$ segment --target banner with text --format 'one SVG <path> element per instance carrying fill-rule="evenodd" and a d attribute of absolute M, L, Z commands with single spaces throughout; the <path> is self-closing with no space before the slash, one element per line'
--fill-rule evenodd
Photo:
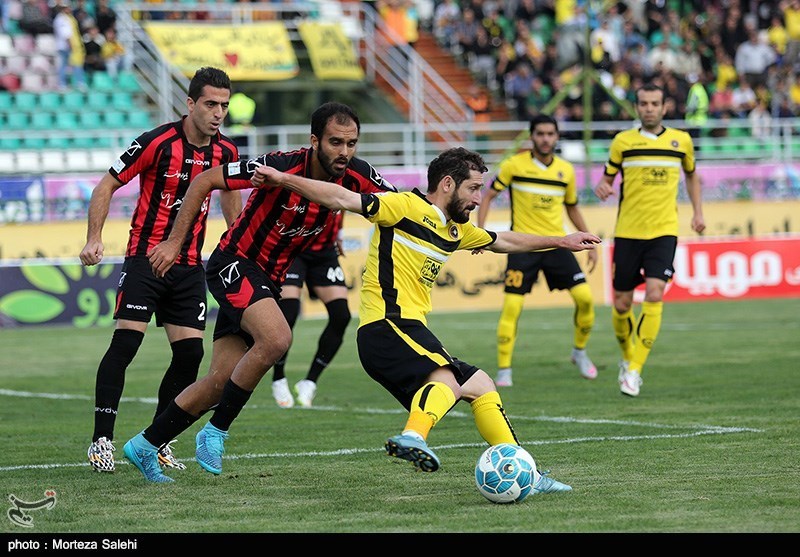
<path fill-rule="evenodd" d="M 356 57 L 352 41 L 344 32 L 341 25 L 337 23 L 322 23 L 307 21 L 299 24 L 298 28 L 301 37 L 307 48 L 314 73 L 320 80 L 344 80 L 363 81 L 364 73 Z"/>
<path fill-rule="evenodd" d="M 205 25 L 199 26 L 168 22 L 144 22 L 144 27 L 163 56 L 187 76 L 192 76 L 201 66 L 213 66 L 226 71 L 232 81 L 273 81 L 291 79 L 299 73 L 299 65 L 287 31 L 283 23 L 277 22 L 231 25 Z"/>

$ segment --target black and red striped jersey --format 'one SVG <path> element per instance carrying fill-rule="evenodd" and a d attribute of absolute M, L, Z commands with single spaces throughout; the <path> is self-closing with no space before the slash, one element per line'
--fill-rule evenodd
<path fill-rule="evenodd" d="M 189 143 L 184 133 L 182 120 L 164 124 L 140 135 L 114 163 L 108 172 L 124 185 L 139 175 L 140 189 L 132 219 L 126 256 L 145 255 L 150 248 L 167 239 L 172 228 L 179 209 L 191 181 L 204 170 L 238 160 L 238 149 L 231 140 L 218 132 L 206 147 L 197 147 Z M 182 246 L 176 263 L 195 265 L 202 263 L 201 252 L 205 238 L 210 199 L 210 194 L 204 202 Z"/>
<path fill-rule="evenodd" d="M 264 270 L 276 285 L 282 284 L 286 270 L 298 253 L 307 249 L 319 239 L 330 236 L 328 241 L 333 241 L 341 223 L 338 213 L 283 188 L 267 186 L 253 189 L 242 212 L 234 223 L 221 237 L 219 248 L 230 253 L 253 260 Z M 314 153 L 313 148 L 303 148 L 289 152 L 276 152 L 265 154 L 253 159 L 226 165 L 223 170 L 226 186 L 231 190 L 239 190 L 253 187 L 250 181 L 257 166 L 264 165 L 271 166 L 283 172 L 310 177 L 312 157 Z M 397 190 L 388 182 L 368 163 L 362 159 L 352 158 L 344 176 L 334 182 L 355 192 L 374 193 Z"/>

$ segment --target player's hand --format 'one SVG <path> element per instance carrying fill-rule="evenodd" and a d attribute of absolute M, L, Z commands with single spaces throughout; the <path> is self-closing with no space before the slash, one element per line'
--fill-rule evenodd
<path fill-rule="evenodd" d="M 613 194 L 613 186 L 605 182 L 601 182 L 594 190 L 594 192 L 600 200 L 604 201 Z"/>
<path fill-rule="evenodd" d="M 594 250 L 595 246 L 601 243 L 601 239 L 597 236 L 593 234 L 585 232 L 575 232 L 564 237 L 563 238 L 564 243 L 563 247 L 572 251 Z"/>
<path fill-rule="evenodd" d="M 98 240 L 91 240 L 93 241 L 88 241 L 80 253 L 79 258 L 84 266 L 91 266 L 97 264 L 102 260 L 104 252 L 104 244 Z"/>
<path fill-rule="evenodd" d="M 147 254 L 154 276 L 160 278 L 164 277 L 168 270 L 172 267 L 180 252 L 180 245 L 168 240 L 158 244 L 150 250 Z"/>
<path fill-rule="evenodd" d="M 272 167 L 267 165 L 258 165 L 255 169 L 253 176 L 251 178 L 251 183 L 254 187 L 271 186 L 276 186 L 280 184 L 280 178 L 283 173 Z"/>
<path fill-rule="evenodd" d="M 694 215 L 692 221 L 692 228 L 696 233 L 701 234 L 705 230 L 706 226 L 702 215 Z"/>

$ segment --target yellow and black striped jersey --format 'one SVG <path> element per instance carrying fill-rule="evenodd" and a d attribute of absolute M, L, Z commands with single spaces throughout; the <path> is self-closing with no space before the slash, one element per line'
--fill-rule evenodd
<path fill-rule="evenodd" d="M 363 216 L 375 225 L 362 278 L 359 315 L 361 326 L 385 318 L 417 319 L 426 324 L 425 315 L 431 311 L 431 290 L 444 263 L 453 252 L 487 247 L 495 242 L 497 234 L 478 227 L 470 222 L 459 224 L 446 219 L 441 210 L 429 202 L 417 188 L 410 192 L 390 192 L 365 196 Z"/>
<path fill-rule="evenodd" d="M 621 173 L 622 179 L 620 187 L 619 206 L 615 231 L 615 237 L 634 239 L 650 239 L 664 235 L 678 236 L 677 196 L 681 177 L 681 168 L 687 174 L 695 172 L 695 159 L 693 141 L 688 133 L 672 128 L 665 128 L 658 136 L 638 129 L 625 130 L 617 134 L 611 143 L 609 157 L 604 173 L 611 176 Z"/>
<path fill-rule="evenodd" d="M 491 186 L 494 190 L 499 192 L 508 188 L 511 202 L 511 229 L 519 232 L 549 236 L 566 236 L 563 217 L 564 205 L 577 205 L 577 193 L 574 168 L 572 164 L 556 155 L 550 165 L 546 165 L 534 157 L 530 150 L 513 155 L 502 162 Z"/>

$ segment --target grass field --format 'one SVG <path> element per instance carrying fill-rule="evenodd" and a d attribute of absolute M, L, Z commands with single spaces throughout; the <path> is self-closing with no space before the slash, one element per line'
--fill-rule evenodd
<path fill-rule="evenodd" d="M 194 435 L 206 420 L 201 418 L 176 444 L 176 454 L 189 468 L 171 474 L 177 481 L 170 485 L 150 485 L 121 455 L 124 442 L 149 424 L 155 405 L 153 398 L 170 354 L 163 332 L 152 327 L 128 373 L 116 431 L 118 470 L 112 475 L 93 473 L 84 459 L 91 434 L 95 369 L 110 340 L 111 329 L 32 328 L 0 330 L 0 483 L 3 500 L 38 501 L 49 488 L 58 493 L 55 507 L 29 511 L 32 528 L 20 528 L 9 519 L 0 519 L 0 533 L 15 535 L 53 533 L 370 533 L 700 533 L 790 533 L 800 529 L 800 299 L 666 305 L 662 331 L 643 375 L 642 395 L 634 399 L 620 395 L 617 385 L 618 350 L 610 326 L 610 308 L 601 306 L 589 350 L 601 373 L 596 381 L 584 381 L 568 360 L 571 347 L 571 308 L 524 311 L 514 364 L 514 388 L 500 389 L 504 404 L 519 437 L 543 469 L 574 487 L 573 493 L 530 497 L 519 505 L 493 505 L 478 495 L 472 476 L 475 463 L 485 446 L 475 429 L 468 406 L 461 402 L 432 432 L 428 440 L 443 461 L 437 474 L 416 473 L 409 463 L 384 456 L 383 442 L 404 426 L 406 412 L 359 368 L 355 347 L 355 320 L 350 326 L 344 346 L 321 380 L 314 409 L 278 409 L 265 379 L 232 428 L 221 476 L 211 476 L 194 463 Z M 430 325 L 453 354 L 494 373 L 496 312 L 431 315 Z M 300 319 L 287 370 L 291 383 L 303 377 L 324 322 Z"/>

